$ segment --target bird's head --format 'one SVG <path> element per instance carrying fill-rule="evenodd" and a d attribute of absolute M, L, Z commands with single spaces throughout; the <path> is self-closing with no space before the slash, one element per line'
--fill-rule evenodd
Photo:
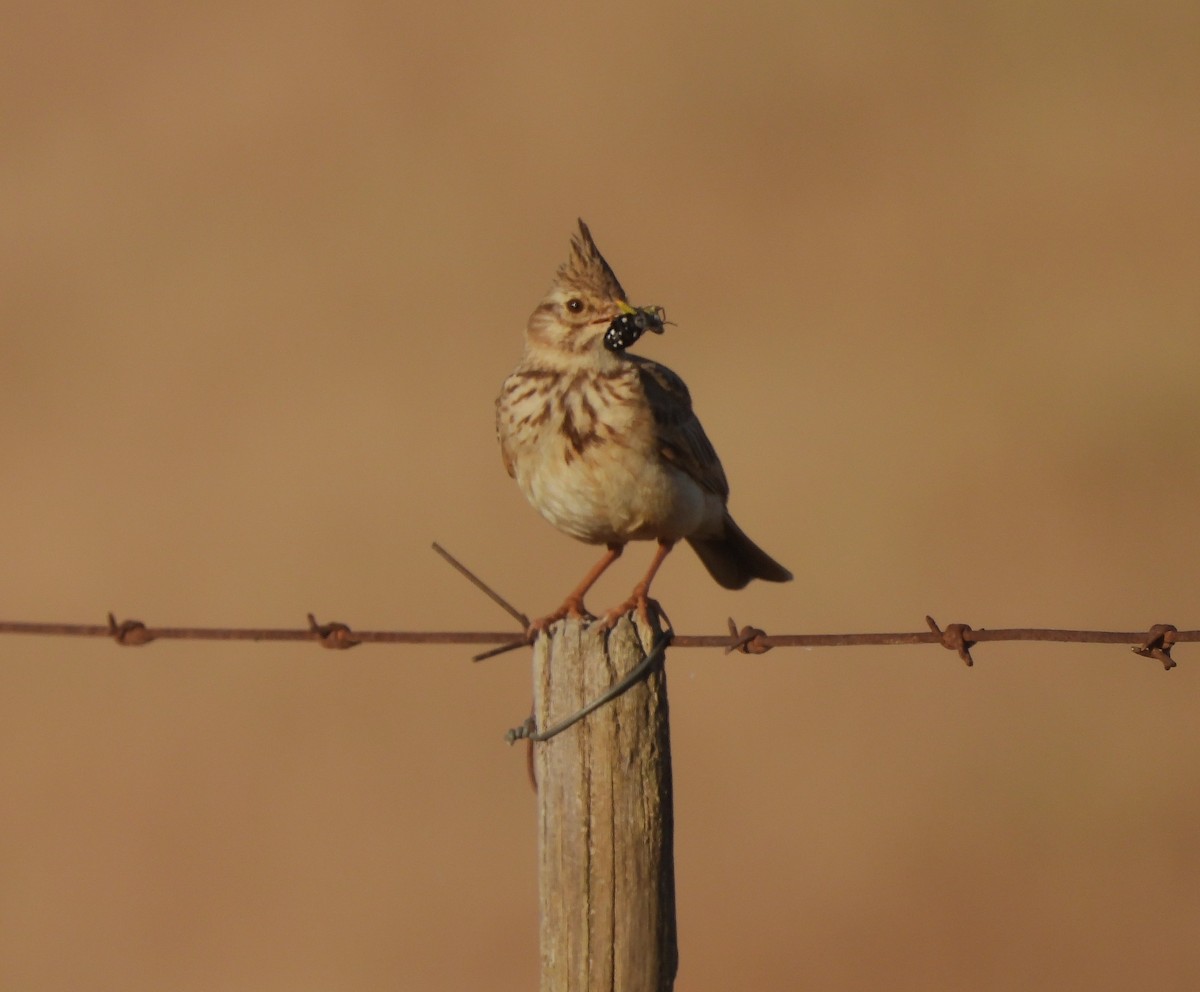
<path fill-rule="evenodd" d="M 617 278 L 597 247 L 586 224 L 580 219 L 578 233 L 572 237 L 570 256 L 560 267 L 548 292 L 529 319 L 527 334 L 529 346 L 541 352 L 558 352 L 564 356 L 604 353 L 603 342 L 606 330 L 618 317 L 635 312 Z"/>

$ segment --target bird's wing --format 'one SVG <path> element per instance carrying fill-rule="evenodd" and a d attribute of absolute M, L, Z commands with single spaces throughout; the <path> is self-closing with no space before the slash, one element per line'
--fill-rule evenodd
<path fill-rule="evenodd" d="M 682 379 L 668 368 L 651 360 L 632 355 L 628 358 L 637 364 L 643 390 L 653 415 L 659 452 L 663 459 L 690 477 L 703 488 L 726 500 L 729 494 L 728 483 L 719 459 L 692 408 L 689 392 Z"/>

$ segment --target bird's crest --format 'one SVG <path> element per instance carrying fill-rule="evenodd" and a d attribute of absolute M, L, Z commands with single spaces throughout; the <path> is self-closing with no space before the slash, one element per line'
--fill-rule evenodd
<path fill-rule="evenodd" d="M 624 301 L 627 297 L 617 278 L 597 247 L 586 224 L 580 218 L 578 234 L 572 236 L 570 257 L 558 269 L 557 280 L 580 290 L 592 293 L 600 297 Z"/>

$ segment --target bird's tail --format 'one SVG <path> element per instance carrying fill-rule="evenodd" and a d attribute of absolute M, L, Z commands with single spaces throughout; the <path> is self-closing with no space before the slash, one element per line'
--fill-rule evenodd
<path fill-rule="evenodd" d="M 712 576 L 722 587 L 740 590 L 755 578 L 775 582 L 792 581 L 792 573 L 775 561 L 746 535 L 726 512 L 721 531 L 715 535 L 689 537 L 688 542 Z"/>

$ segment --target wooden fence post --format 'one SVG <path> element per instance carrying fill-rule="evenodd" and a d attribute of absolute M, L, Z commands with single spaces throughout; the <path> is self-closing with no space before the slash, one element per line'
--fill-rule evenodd
<path fill-rule="evenodd" d="M 658 664 L 646 679 L 551 740 L 533 744 L 538 795 L 541 992 L 671 992 L 677 967 L 673 856 L 673 814 L 666 671 Z M 556 624 L 537 640 L 534 650 L 535 719 L 539 728 L 549 727 L 597 697 L 647 655 L 657 632 L 626 617 L 606 636 L 599 627 L 569 620 Z M 652 625 L 659 628 L 662 618 L 651 612 Z"/>

